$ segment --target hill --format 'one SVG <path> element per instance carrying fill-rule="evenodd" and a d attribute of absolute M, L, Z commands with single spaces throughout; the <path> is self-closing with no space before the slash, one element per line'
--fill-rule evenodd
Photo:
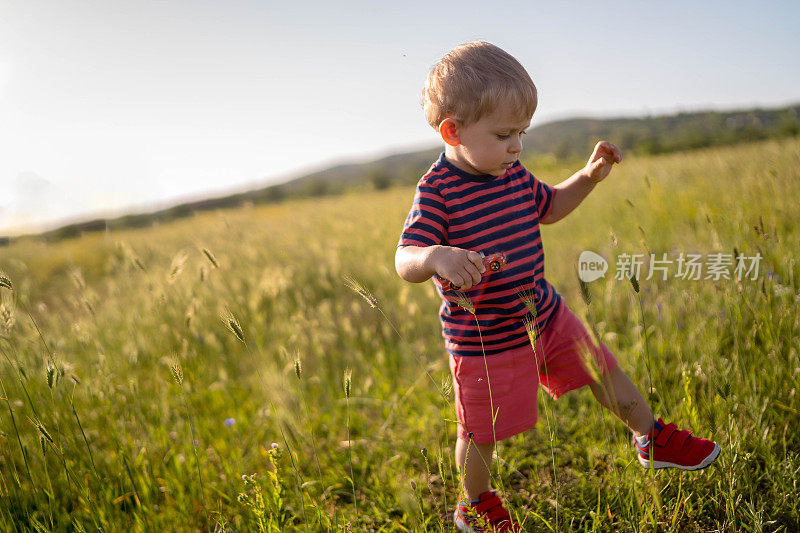
<path fill-rule="evenodd" d="M 526 142 L 526 163 L 536 163 L 537 168 L 569 160 L 580 161 L 589 153 L 597 140 L 608 139 L 618 144 L 626 153 L 654 154 L 733 144 L 771 138 L 794 136 L 800 133 L 800 104 L 776 109 L 752 109 L 723 112 L 707 111 L 637 118 L 575 118 L 542 124 L 529 130 Z M 344 164 L 300 177 L 286 183 L 230 195 L 185 203 L 154 212 L 128 215 L 111 219 L 101 218 L 64 226 L 40 235 L 43 239 L 54 240 L 76 236 L 84 232 L 148 226 L 191 215 L 198 212 L 251 204 L 275 203 L 290 198 L 327 196 L 350 188 L 369 187 L 380 190 L 400 183 L 415 183 L 440 152 L 439 146 L 425 150 L 391 155 L 368 163 Z M 0 237 L 0 245 L 9 243 L 12 239 Z"/>
<path fill-rule="evenodd" d="M 603 138 L 611 140 L 630 152 L 641 154 L 655 154 L 732 144 L 769 138 L 791 136 L 800 132 L 800 105 L 771 110 L 755 109 L 726 112 L 709 111 L 639 118 L 617 118 L 605 119 L 577 118 L 544 124 L 529 132 L 531 140 L 526 147 L 536 153 L 549 154 L 561 158 L 585 154 L 597 140 Z"/>

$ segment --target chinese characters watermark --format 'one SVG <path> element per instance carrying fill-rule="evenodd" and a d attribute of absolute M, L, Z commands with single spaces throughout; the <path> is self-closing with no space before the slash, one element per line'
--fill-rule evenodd
<path fill-rule="evenodd" d="M 685 253 L 681 252 L 677 257 L 668 257 L 668 253 L 656 254 L 632 254 L 622 253 L 616 256 L 614 280 L 626 280 L 631 278 L 644 280 L 659 279 L 665 281 L 670 278 L 689 280 L 734 280 L 741 281 L 745 279 L 757 280 L 762 257 L 760 253 L 750 256 L 742 254 L 711 253 L 703 254 Z M 603 277 L 609 269 L 609 265 L 605 258 L 594 252 L 586 250 L 580 254 L 578 262 L 578 275 L 583 282 L 591 282 Z"/>

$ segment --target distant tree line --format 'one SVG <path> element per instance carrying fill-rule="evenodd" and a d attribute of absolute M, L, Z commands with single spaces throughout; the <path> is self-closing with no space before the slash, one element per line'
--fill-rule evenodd
<path fill-rule="evenodd" d="M 595 119 L 587 118 L 577 118 L 545 124 L 529 131 L 529 141 L 526 145 L 526 151 L 541 154 L 550 154 L 561 160 L 584 155 L 600 139 L 607 139 L 619 145 L 624 151 L 642 154 L 655 154 L 748 142 L 770 138 L 793 136 L 800 134 L 800 105 L 780 109 L 768 110 L 757 109 L 732 112 L 718 112 L 712 111 L 640 118 Z"/>
<path fill-rule="evenodd" d="M 607 139 L 617 144 L 627 153 L 656 154 L 800 135 L 800 104 L 778 109 L 756 109 L 726 112 L 709 111 L 637 118 L 615 118 L 607 119 L 577 118 L 548 123 L 532 128 L 525 143 L 527 156 L 543 161 L 566 161 L 585 157 L 599 139 Z M 193 215 L 198 212 L 249 205 L 278 202 L 291 198 L 317 198 L 356 188 L 386 189 L 396 184 L 414 184 L 428 168 L 441 150 L 437 148 L 393 155 L 367 163 L 340 165 L 281 184 L 241 193 L 182 204 L 152 213 L 128 215 L 112 219 L 97 219 L 69 225 L 38 235 L 48 241 L 77 236 L 86 231 L 98 231 L 147 226 Z M 0 246 L 9 244 L 13 239 L 0 236 Z"/>

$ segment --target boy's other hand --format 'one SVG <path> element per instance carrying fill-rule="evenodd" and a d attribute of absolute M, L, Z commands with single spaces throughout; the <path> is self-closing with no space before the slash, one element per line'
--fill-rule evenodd
<path fill-rule="evenodd" d="M 598 183 L 607 177 L 611 170 L 614 163 L 620 163 L 622 159 L 621 152 L 619 148 L 613 144 L 606 141 L 602 141 L 597 143 L 590 158 L 589 159 L 585 168 L 586 174 L 593 183 Z"/>
<path fill-rule="evenodd" d="M 434 262 L 436 273 L 443 278 L 447 279 L 454 286 L 463 291 L 479 283 L 486 268 L 483 263 L 483 259 L 479 253 L 464 249 L 446 246 L 440 246 L 436 251 L 432 258 Z"/>

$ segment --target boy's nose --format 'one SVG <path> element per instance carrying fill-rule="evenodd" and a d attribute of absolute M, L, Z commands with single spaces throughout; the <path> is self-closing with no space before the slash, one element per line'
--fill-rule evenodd
<path fill-rule="evenodd" d="M 522 149 L 522 144 L 521 142 L 518 138 L 516 141 L 512 142 L 512 143 L 509 147 L 509 152 L 512 153 L 516 154 L 520 153 Z"/>

